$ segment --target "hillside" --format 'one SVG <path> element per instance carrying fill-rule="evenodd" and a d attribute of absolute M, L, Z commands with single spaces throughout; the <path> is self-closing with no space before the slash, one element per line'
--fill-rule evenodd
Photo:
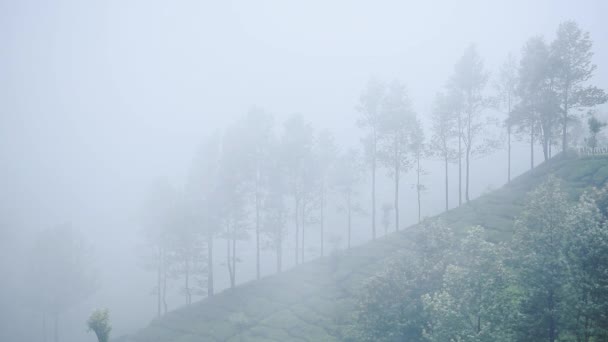
<path fill-rule="evenodd" d="M 399 251 L 409 248 L 408 229 L 335 255 L 304 264 L 284 273 L 242 285 L 232 290 L 227 290 L 213 297 L 172 312 L 160 319 L 152 321 L 148 327 L 121 341 L 136 342 L 243 341 L 339 341 L 349 321 L 357 290 L 368 277 L 384 266 L 384 262 Z M 603 185 L 608 179 L 608 156 L 593 157 L 560 159 L 556 158 L 513 180 L 511 184 L 473 200 L 468 204 L 439 216 L 457 232 L 468 226 L 481 225 L 485 227 L 489 240 L 500 240 L 510 237 L 513 218 L 520 212 L 526 193 L 552 173 L 563 180 L 564 188 L 573 200 L 587 187 Z"/>

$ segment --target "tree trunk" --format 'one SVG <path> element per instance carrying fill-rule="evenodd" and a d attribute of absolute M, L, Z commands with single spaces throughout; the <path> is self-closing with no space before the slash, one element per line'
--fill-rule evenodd
<path fill-rule="evenodd" d="M 420 156 L 417 156 L 417 192 L 418 212 L 418 223 L 422 222 L 421 221 L 421 194 L 420 175 Z"/>
<path fill-rule="evenodd" d="M 260 200 L 259 196 L 257 180 L 256 181 L 256 192 L 255 196 L 256 224 L 255 232 L 256 236 L 256 279 L 260 280 Z"/>
<path fill-rule="evenodd" d="M 232 255 L 231 250 L 231 240 L 228 235 L 226 239 L 227 246 L 226 244 L 227 250 L 226 248 L 227 253 L 226 258 L 226 264 L 228 269 L 231 287 L 232 288 L 234 288 L 235 284 L 234 274 L 233 265 L 231 258 Z M 229 226 L 227 226 L 227 230 L 229 233 Z"/>
<path fill-rule="evenodd" d="M 191 296 L 189 284 L 189 261 L 186 257 L 185 264 L 185 289 L 186 303 L 187 305 L 191 304 Z"/>
<path fill-rule="evenodd" d="M 295 227 L 296 231 L 295 238 L 295 265 L 298 265 L 299 261 L 299 248 L 298 250 L 299 244 L 299 211 L 300 201 L 298 197 L 296 197 L 295 200 L 295 211 L 294 215 L 295 219 Z"/>
<path fill-rule="evenodd" d="M 458 198 L 458 205 L 461 206 L 462 202 L 462 121 L 461 114 L 459 114 L 458 119 L 458 174 L 458 179 L 459 177 L 458 184 L 459 191 Z"/>
<path fill-rule="evenodd" d="M 301 233 L 302 231 L 301 238 L 301 258 L 300 262 L 303 263 L 305 258 L 305 236 L 306 216 L 306 201 L 305 198 L 302 202 L 302 216 Z"/>
<path fill-rule="evenodd" d="M 471 107 L 469 110 L 467 126 L 467 135 L 466 158 L 466 172 L 465 199 L 467 203 L 470 201 L 469 193 L 470 171 L 470 155 L 472 146 L 471 125 L 473 111 Z"/>
<path fill-rule="evenodd" d="M 321 191 L 320 201 L 321 199 L 320 208 L 320 219 L 321 247 L 320 245 L 321 251 L 321 257 L 325 256 L 324 255 L 324 206 L 325 202 L 324 200 L 325 195 L 325 191 L 323 188 Z"/>
<path fill-rule="evenodd" d="M 554 314 L 554 303 L 553 292 L 551 289 L 549 292 L 548 302 L 549 316 L 549 321 L 548 334 L 549 342 L 553 342 L 555 341 L 557 337 L 556 330 L 556 324 Z"/>
<path fill-rule="evenodd" d="M 372 239 L 375 240 L 376 238 L 376 205 L 375 201 L 376 181 L 376 138 L 374 133 L 373 151 L 372 162 Z"/>
<path fill-rule="evenodd" d="M 449 193 L 448 182 L 448 159 L 447 152 L 444 156 L 445 176 L 445 207 L 446 213 L 449 209 L 449 204 L 448 197 Z"/>
<path fill-rule="evenodd" d="M 533 128 L 531 128 L 530 137 L 530 148 L 531 166 L 531 171 L 534 167 L 534 135 Z"/>
<path fill-rule="evenodd" d="M 469 178 L 470 172 L 470 145 L 468 145 L 466 149 L 466 178 L 465 193 L 465 197 L 467 204 L 470 200 L 469 195 L 469 182 L 470 176 Z"/>
<path fill-rule="evenodd" d="M 232 281 L 231 286 L 233 289 L 236 285 L 236 238 L 236 225 L 234 229 L 235 230 L 235 234 L 232 240 L 232 265 L 233 277 Z"/>
<path fill-rule="evenodd" d="M 395 180 L 394 187 L 395 185 L 394 194 L 395 220 L 395 230 L 398 231 L 399 229 L 399 166 L 397 163 L 395 166 Z"/>
<path fill-rule="evenodd" d="M 511 126 L 510 123 L 507 127 L 508 139 L 508 183 L 510 183 L 511 179 Z"/>
<path fill-rule="evenodd" d="M 167 267 L 166 263 L 164 263 L 163 268 L 163 288 L 162 299 L 163 303 L 164 313 L 165 315 L 168 311 L 168 307 L 166 299 L 167 279 Z"/>
<path fill-rule="evenodd" d="M 281 227 L 278 227 L 279 231 L 278 230 L 278 235 L 276 251 L 277 257 L 277 273 L 280 273 L 282 270 L 282 234 Z"/>
<path fill-rule="evenodd" d="M 568 103 L 568 91 L 569 85 L 566 85 L 566 89 L 565 93 L 564 104 L 563 122 L 562 127 L 563 125 L 563 130 L 562 135 L 563 133 L 562 142 L 562 148 L 563 156 L 566 157 L 567 143 L 567 128 L 569 104 Z"/>
<path fill-rule="evenodd" d="M 214 294 L 214 281 L 213 276 L 214 278 L 213 269 L 213 238 L 211 234 L 209 234 L 207 239 L 208 259 L 207 263 L 208 267 L 207 288 L 207 292 L 208 297 L 212 297 Z"/>

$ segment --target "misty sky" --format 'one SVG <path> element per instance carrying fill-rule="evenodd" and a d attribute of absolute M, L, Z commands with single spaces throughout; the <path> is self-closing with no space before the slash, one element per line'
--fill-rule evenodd
<path fill-rule="evenodd" d="M 605 23 L 608 1 L 404 1 L 317 0 L 297 1 L 127 1 L 58 1 L 0 0 L 0 227 L 0 239 L 23 231 L 44 229 L 67 220 L 100 240 L 114 241 L 117 233 L 136 234 L 135 210 L 151 181 L 163 176 L 180 185 L 184 181 L 196 149 L 205 136 L 224 127 L 255 104 L 276 115 L 279 121 L 291 113 L 301 113 L 318 128 L 330 128 L 342 146 L 357 146 L 361 134 L 354 129 L 358 114 L 354 109 L 363 86 L 372 75 L 387 80 L 398 78 L 406 84 L 418 115 L 429 116 L 433 98 L 452 73 L 453 65 L 470 43 L 475 43 L 489 70 L 494 72 L 510 51 L 518 55 L 524 42 L 533 35 L 544 35 L 550 42 L 560 21 L 572 19 L 591 32 L 598 69 L 593 83 L 608 90 L 608 28 Z M 472 185 L 476 195 L 488 186 L 499 187 L 506 178 L 502 154 L 477 165 L 487 170 L 472 173 L 484 181 Z M 529 162 L 527 155 L 515 159 L 514 174 L 525 171 Z M 437 188 L 437 208 L 441 208 L 441 188 Z M 123 241 L 120 248 L 127 249 L 132 245 Z"/>

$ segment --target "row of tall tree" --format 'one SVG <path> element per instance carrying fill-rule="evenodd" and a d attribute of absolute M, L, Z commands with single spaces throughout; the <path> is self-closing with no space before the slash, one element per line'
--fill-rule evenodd
<path fill-rule="evenodd" d="M 188 179 L 180 191 L 165 183 L 157 185 L 150 195 L 144 214 L 145 233 L 155 252 L 153 267 L 157 273 L 156 289 L 159 315 L 166 307 L 166 279 L 182 278 L 186 303 L 191 303 L 194 288 L 205 289 L 208 297 L 214 294 L 214 248 L 225 248 L 225 264 L 232 288 L 236 285 L 240 245 L 252 236 L 256 252 L 256 279 L 261 277 L 261 252 L 264 248 L 272 250 L 276 256 L 276 271 L 283 270 L 285 242 L 289 235 L 293 241 L 293 258 L 296 265 L 306 260 L 309 245 L 320 246 L 320 257 L 326 254 L 326 219 L 329 209 L 339 207 L 344 214 L 346 246 L 351 247 L 352 216 L 363 211 L 371 214 L 371 239 L 377 238 L 376 197 L 377 172 L 383 167 L 393 181 L 393 204 L 383 204 L 381 221 L 386 234 L 390 225 L 399 230 L 402 205 L 399 201 L 404 175 L 413 171 L 416 179 L 408 181 L 416 189 L 418 220 L 421 219 L 424 161 L 430 158 L 441 158 L 445 172 L 445 210 L 449 209 L 449 163 L 458 164 L 458 205 L 470 200 L 472 160 L 500 147 L 504 144 L 498 132 L 503 122 L 506 129 L 507 161 L 507 181 L 511 179 L 511 136 L 529 140 L 531 164 L 533 168 L 535 143 L 541 144 L 545 160 L 551 157 L 561 134 L 561 151 L 567 151 L 571 124 L 576 121 L 578 111 L 606 102 L 606 93 L 589 83 L 596 67 L 591 61 L 592 45 L 589 35 L 571 21 L 560 24 L 553 42 L 547 45 L 541 37 L 533 37 L 523 46 L 520 62 L 510 55 L 495 78 L 491 77 L 475 47 L 469 46 L 457 63 L 443 90 L 436 95 L 430 123 L 431 129 L 430 139 L 426 140 L 422 121 L 414 110 L 406 86 L 398 81 L 387 83 L 372 78 L 364 88 L 356 108 L 359 114 L 357 123 L 363 132 L 362 149 L 340 149 L 329 131 L 317 131 L 300 115 L 292 115 L 278 128 L 271 115 L 257 107 L 218 134 L 207 139 L 194 159 Z M 369 172 L 371 208 L 367 210 L 359 205 L 363 177 Z M 224 247 L 214 246 L 218 238 L 226 242 Z"/>

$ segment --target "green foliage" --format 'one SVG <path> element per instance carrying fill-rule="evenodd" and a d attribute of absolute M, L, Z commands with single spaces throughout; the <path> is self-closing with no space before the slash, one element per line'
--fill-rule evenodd
<path fill-rule="evenodd" d="M 93 331 L 96 335 L 99 342 L 108 342 L 111 330 L 111 326 L 109 322 L 109 313 L 108 309 L 97 309 L 92 313 L 87 322 L 88 331 Z"/>
<path fill-rule="evenodd" d="M 513 308 L 506 290 L 509 285 L 509 278 L 502 259 L 502 251 L 500 247 L 483 239 L 483 228 L 477 226 L 468 230 L 466 237 L 461 241 L 458 253 L 457 263 L 448 266 L 444 275 L 443 289 L 433 294 L 426 294 L 423 299 L 430 318 L 429 328 L 424 336 L 430 341 L 507 341 L 512 340 L 506 322 Z"/>

